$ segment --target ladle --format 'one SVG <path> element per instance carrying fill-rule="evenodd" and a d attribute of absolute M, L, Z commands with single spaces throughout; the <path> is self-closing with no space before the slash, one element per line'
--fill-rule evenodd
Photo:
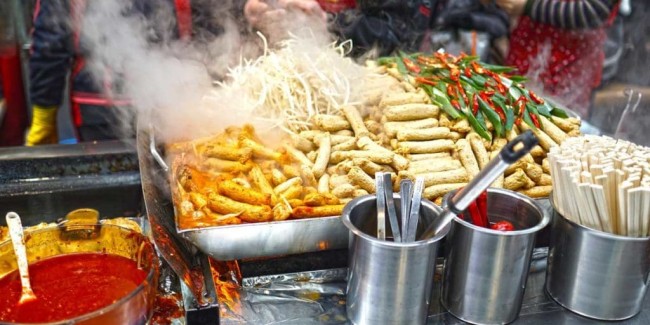
<path fill-rule="evenodd" d="M 37 298 L 32 289 L 29 277 L 28 263 L 24 240 L 24 236 L 23 229 L 20 217 L 16 212 L 9 212 L 6 216 L 6 220 L 17 261 L 22 287 L 22 292 L 18 305 L 23 304 L 37 299 Z"/>
<path fill-rule="evenodd" d="M 439 216 L 424 232 L 420 239 L 423 240 L 433 237 L 444 228 L 453 220 L 454 216 L 460 214 L 484 191 L 511 165 L 527 154 L 539 141 L 532 132 L 528 130 L 506 144 L 496 157 L 490 161 L 480 173 L 476 175 L 468 185 L 459 190 L 447 201 L 447 205 Z"/>

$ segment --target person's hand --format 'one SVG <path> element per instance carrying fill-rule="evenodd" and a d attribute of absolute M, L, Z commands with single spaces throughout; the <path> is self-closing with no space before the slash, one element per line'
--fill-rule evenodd
<path fill-rule="evenodd" d="M 325 12 L 321 7 L 317 1 L 313 0 L 278 0 L 278 3 L 281 8 L 299 10 L 304 13 L 321 19 L 324 21 L 328 18 Z"/>
<path fill-rule="evenodd" d="M 247 0 L 247 1 L 244 7 L 244 16 L 252 27 L 263 30 L 267 26 L 280 21 L 286 16 L 287 10 L 298 10 L 308 15 L 317 17 L 325 22 L 326 18 L 326 14 L 315 0 Z"/>
<path fill-rule="evenodd" d="M 47 144 L 54 144 L 58 143 L 57 118 L 57 111 L 56 107 L 42 107 L 34 104 L 33 109 L 32 123 L 26 139 L 26 145 L 31 146 Z"/>
<path fill-rule="evenodd" d="M 517 17 L 522 15 L 526 4 L 527 0 L 495 0 L 495 2 L 498 6 L 512 17 Z"/>

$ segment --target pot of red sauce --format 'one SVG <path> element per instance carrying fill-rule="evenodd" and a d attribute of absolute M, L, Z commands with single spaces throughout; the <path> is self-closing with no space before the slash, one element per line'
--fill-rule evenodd
<path fill-rule="evenodd" d="M 31 285 L 37 297 L 36 301 L 19 305 L 21 286 L 11 241 L 0 242 L 0 324 L 145 324 L 151 318 L 158 284 L 158 270 L 159 262 L 154 248 L 148 238 L 137 231 L 113 224 L 83 224 L 67 221 L 60 224 L 25 232 L 25 244 L 28 257 Z"/>

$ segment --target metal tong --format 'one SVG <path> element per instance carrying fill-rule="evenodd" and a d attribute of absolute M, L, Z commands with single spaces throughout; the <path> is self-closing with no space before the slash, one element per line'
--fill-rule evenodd
<path fill-rule="evenodd" d="M 425 240 L 433 237 L 439 232 L 447 226 L 454 216 L 461 213 L 506 170 L 508 166 L 517 161 L 530 152 L 533 147 L 538 144 L 538 140 L 530 130 L 528 130 L 517 137 L 512 141 L 506 144 L 497 157 L 491 160 L 481 172 L 473 178 L 469 184 L 456 192 L 456 194 L 448 200 L 447 205 L 439 216 L 423 233 L 420 240 Z M 514 148 L 521 144 L 521 148 Z"/>
<path fill-rule="evenodd" d="M 401 212 L 401 230 L 395 205 L 391 177 L 389 173 L 379 172 L 375 174 L 377 205 L 377 237 L 384 241 L 386 237 L 386 208 L 388 211 L 388 217 L 393 237 L 394 242 L 411 242 L 415 240 L 415 235 L 419 218 L 419 213 L 424 185 L 424 181 L 421 177 L 416 180 L 415 188 L 412 192 L 412 184 L 410 180 L 402 180 L 400 184 Z"/>

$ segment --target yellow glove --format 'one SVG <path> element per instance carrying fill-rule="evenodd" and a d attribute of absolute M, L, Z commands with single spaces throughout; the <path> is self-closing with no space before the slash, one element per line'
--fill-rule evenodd
<path fill-rule="evenodd" d="M 33 110 L 32 123 L 26 139 L 26 145 L 30 146 L 48 144 L 54 144 L 58 143 L 57 118 L 57 107 L 53 106 L 49 107 L 43 107 L 38 105 L 34 105 Z"/>

